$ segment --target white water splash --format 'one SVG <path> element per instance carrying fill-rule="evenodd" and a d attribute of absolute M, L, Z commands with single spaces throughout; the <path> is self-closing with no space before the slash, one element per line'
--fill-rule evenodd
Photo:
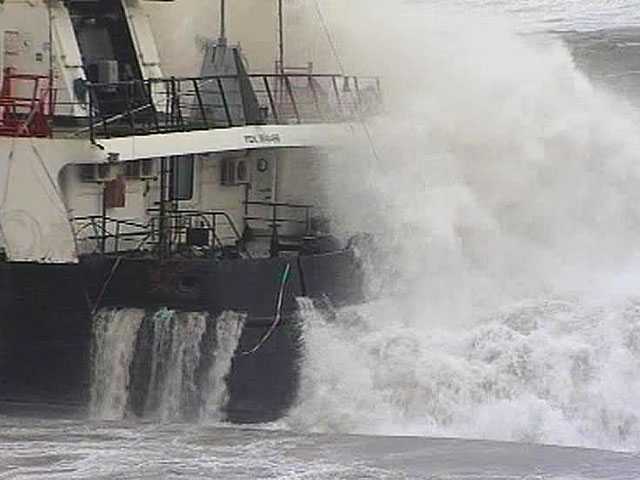
<path fill-rule="evenodd" d="M 94 327 L 91 397 L 91 412 L 93 418 L 112 420 L 121 419 L 132 412 L 128 411 L 128 401 L 133 394 L 144 396 L 139 414 L 147 418 L 156 418 L 162 421 L 180 421 L 201 418 L 209 420 L 220 420 L 228 399 L 226 381 L 244 324 L 244 315 L 225 312 L 213 321 L 204 312 L 177 312 L 167 309 L 160 309 L 145 319 L 145 311 L 136 309 L 106 310 L 99 311 L 94 320 Z M 211 328 L 215 329 L 215 338 L 210 338 L 204 334 Z M 148 341 L 139 342 L 141 336 L 150 335 Z M 132 369 L 137 360 L 139 365 L 132 377 Z M 132 391 L 137 388 L 144 392 Z"/>
<path fill-rule="evenodd" d="M 154 348 L 152 363 L 157 364 L 165 363 L 165 374 L 159 393 L 159 404 L 158 411 L 160 418 L 164 421 L 183 419 L 184 406 L 191 404 L 198 395 L 198 387 L 196 377 L 196 371 L 200 362 L 202 337 L 206 329 L 206 315 L 199 313 L 185 313 L 183 314 L 173 314 L 169 321 L 164 321 L 157 329 L 160 333 L 160 343 L 162 347 L 168 346 L 168 351 L 164 348 Z"/>
<path fill-rule="evenodd" d="M 634 450 L 640 445 L 640 414 L 637 404 L 640 393 L 640 350 L 638 340 L 640 321 L 640 296 L 605 304 L 585 304 L 580 300 L 542 300 L 508 306 L 488 318 L 480 319 L 469 329 L 435 326 L 429 330 L 404 324 L 393 312 L 393 301 L 343 311 L 331 322 L 313 308 L 304 309 L 306 347 L 299 402 L 287 421 L 295 427 L 315 431 L 452 436 L 562 444 Z"/>
<path fill-rule="evenodd" d="M 152 320 L 153 339 L 150 356 L 151 356 L 151 367 L 148 386 L 148 391 L 145 402 L 144 409 L 145 412 L 153 412 L 159 409 L 158 405 L 161 400 L 162 392 L 167 369 L 166 365 L 169 361 L 171 349 L 173 325 L 171 321 L 174 315 L 174 311 L 163 308 L 154 313 Z"/>
<path fill-rule="evenodd" d="M 640 356 L 637 349 L 640 225 L 640 124 L 628 105 L 597 92 L 575 67 L 566 49 L 554 40 L 522 39 L 499 22 L 433 15 L 421 8 L 376 8 L 376 2 L 368 2 L 366 22 L 358 22 L 356 2 L 341 7 L 348 10 L 341 39 L 355 38 L 368 52 L 346 54 L 343 62 L 382 68 L 386 71 L 388 116 L 367 123 L 376 156 L 368 142 L 353 141 L 345 155 L 334 155 L 328 180 L 335 218 L 346 232 L 371 231 L 379 241 L 375 285 L 380 286 L 382 301 L 337 312 L 336 321 L 308 306 L 303 310 L 305 355 L 298 403 L 287 420 L 297 429 L 326 431 L 459 436 L 640 450 Z"/>
<path fill-rule="evenodd" d="M 129 383 L 129 366 L 133 358 L 137 333 L 144 316 L 144 311 L 137 309 L 108 309 L 99 311 L 93 322 L 94 348 L 92 354 L 92 373 L 90 397 L 90 413 L 93 418 L 107 420 L 122 419 L 125 413 Z"/>
<path fill-rule="evenodd" d="M 216 421 L 222 419 L 222 412 L 228 401 L 228 393 L 226 377 L 230 371 L 233 357 L 239 344 L 246 318 L 246 315 L 232 312 L 223 312 L 216 320 L 216 342 L 212 362 L 207 375 L 207 383 L 204 394 L 205 400 L 202 417 L 206 419 Z"/>

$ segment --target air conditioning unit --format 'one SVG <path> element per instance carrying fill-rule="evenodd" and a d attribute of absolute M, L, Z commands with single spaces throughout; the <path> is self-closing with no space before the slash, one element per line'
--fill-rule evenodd
<path fill-rule="evenodd" d="M 138 179 L 142 180 L 155 178 L 155 167 L 153 159 L 143 159 L 145 160 L 130 161 L 124 162 L 120 164 L 121 168 L 121 172 L 124 177 L 128 179 Z"/>
<path fill-rule="evenodd" d="M 141 164 L 137 161 L 130 161 L 122 163 L 122 173 L 126 179 L 138 179 L 142 176 L 140 174 L 141 168 Z"/>
<path fill-rule="evenodd" d="M 250 178 L 249 169 L 247 164 L 247 160 L 243 159 L 227 158 L 222 160 L 221 165 L 221 185 L 233 186 L 247 184 L 250 182 Z"/>
<path fill-rule="evenodd" d="M 152 179 L 156 177 L 155 164 L 154 159 L 144 159 L 139 161 L 140 163 L 140 179 Z"/>
<path fill-rule="evenodd" d="M 103 164 L 84 164 L 80 165 L 80 181 L 87 183 L 101 183 L 113 180 L 115 177 L 115 169 L 109 164 L 101 163 Z"/>

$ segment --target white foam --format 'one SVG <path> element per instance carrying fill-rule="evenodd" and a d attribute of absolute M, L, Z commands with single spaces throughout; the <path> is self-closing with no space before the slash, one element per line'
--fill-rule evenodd
<path fill-rule="evenodd" d="M 221 420 L 223 410 L 228 400 L 228 392 L 226 378 L 231 369 L 231 362 L 238 346 L 247 315 L 230 312 L 223 312 L 216 320 L 216 342 L 211 365 L 208 372 L 206 390 L 204 395 L 205 401 L 203 408 L 202 417 L 209 420 Z"/>
<path fill-rule="evenodd" d="M 128 401 L 132 395 L 143 395 L 142 415 L 147 418 L 155 418 L 164 422 L 201 419 L 220 420 L 228 399 L 226 380 L 244 325 L 244 316 L 230 312 L 224 313 L 214 320 L 215 338 L 205 336 L 208 324 L 212 322 L 204 312 L 178 312 L 161 308 L 149 318 L 150 324 L 151 344 L 148 351 L 136 351 L 138 336 L 148 332 L 140 330 L 146 312 L 136 309 L 106 309 L 99 311 L 94 320 L 91 396 L 91 418 L 105 420 L 121 420 L 129 414 Z M 148 375 L 148 378 L 131 378 L 131 372 L 136 360 L 148 365 L 149 372 L 134 370 L 136 375 Z M 215 345 L 207 345 L 208 340 L 215 341 Z M 134 391 L 141 388 L 144 392 Z"/>
<path fill-rule="evenodd" d="M 396 1 L 386 4 L 349 2 L 338 7 L 345 10 L 344 20 L 332 24 L 346 66 L 384 70 L 388 116 L 367 123 L 368 137 L 355 135 L 345 154 L 332 155 L 328 176 L 335 219 L 346 234 L 371 230 L 379 240 L 374 282 L 384 300 L 340 313 L 336 322 L 311 309 L 305 309 L 305 352 L 299 401 L 288 420 L 296 428 L 325 431 L 445 435 L 635 449 L 640 448 L 640 359 L 635 346 L 639 274 L 640 212 L 637 197 L 640 187 L 640 124 L 629 106 L 597 91 L 575 67 L 566 47 L 552 39 L 522 38 L 508 22 L 452 13 L 438 14 L 422 7 L 398 8 Z M 355 12 L 367 11 L 360 22 Z"/>
<path fill-rule="evenodd" d="M 129 366 L 133 358 L 137 333 L 144 316 L 144 311 L 136 309 L 105 309 L 98 312 L 93 321 L 94 347 L 92 353 L 92 372 L 90 398 L 90 410 L 92 418 L 108 420 L 114 420 L 123 418 L 126 408 L 128 387 L 130 378 L 129 373 Z"/>

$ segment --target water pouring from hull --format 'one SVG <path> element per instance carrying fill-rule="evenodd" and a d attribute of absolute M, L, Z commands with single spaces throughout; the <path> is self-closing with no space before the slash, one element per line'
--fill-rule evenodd
<path fill-rule="evenodd" d="M 166 309 L 149 312 L 138 309 L 107 309 L 99 311 L 94 320 L 94 346 L 91 393 L 91 416 L 96 419 L 115 420 L 131 416 L 171 421 L 203 419 L 218 420 L 222 418 L 228 397 L 226 382 L 231 366 L 231 360 L 239 342 L 245 320 L 243 315 L 227 312 L 214 319 L 201 312 L 178 312 Z"/>

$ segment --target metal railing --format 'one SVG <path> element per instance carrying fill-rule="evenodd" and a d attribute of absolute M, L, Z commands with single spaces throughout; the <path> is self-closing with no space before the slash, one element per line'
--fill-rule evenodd
<path fill-rule="evenodd" d="M 242 237 L 233 220 L 227 212 L 221 211 L 175 210 L 169 210 L 164 213 L 165 218 L 162 223 L 159 208 L 148 209 L 152 217 L 150 222 L 153 230 L 158 232 L 158 247 L 161 247 L 160 230 L 165 227 L 165 247 L 169 253 L 181 250 L 185 247 L 196 247 L 211 251 L 235 246 L 240 247 Z"/>
<path fill-rule="evenodd" d="M 252 74 L 244 76 L 226 75 L 202 77 L 150 79 L 106 84 L 86 83 L 89 115 L 88 126 L 78 131 L 78 135 L 88 132 L 90 139 L 184 131 L 251 125 L 339 122 L 354 120 L 376 113 L 382 102 L 380 80 L 374 77 L 356 77 L 327 74 Z"/>
<path fill-rule="evenodd" d="M 315 207 L 311 205 L 286 203 L 282 202 L 250 201 L 245 201 L 245 221 L 249 223 L 254 222 L 262 223 L 265 226 L 269 227 L 272 231 L 276 231 L 281 226 L 289 224 L 296 227 L 300 234 L 307 234 L 311 233 L 312 227 L 312 212 Z M 251 207 L 264 207 L 269 213 L 268 215 L 250 214 Z M 288 215 L 282 213 L 286 210 L 302 213 L 300 215 Z"/>
<path fill-rule="evenodd" d="M 123 220 L 101 215 L 91 215 L 72 218 L 77 245 L 81 254 L 92 253 L 119 253 L 123 251 L 144 250 L 150 247 L 153 243 L 153 237 L 155 232 L 151 229 L 149 224 L 144 224 L 129 220 Z"/>
<path fill-rule="evenodd" d="M 270 253 L 272 257 L 277 257 L 281 251 L 301 251 L 304 247 L 305 240 L 316 237 L 322 233 L 322 226 L 317 224 L 317 219 L 313 214 L 317 208 L 312 205 L 279 202 L 245 201 L 245 221 L 253 238 L 266 238 L 270 240 Z M 263 214 L 252 214 L 251 207 L 261 208 Z M 260 233 L 261 229 L 265 233 Z"/>
<path fill-rule="evenodd" d="M 149 209 L 151 217 L 147 223 L 143 223 L 100 215 L 94 215 L 75 217 L 73 220 L 78 248 L 81 254 L 95 253 L 108 254 L 115 254 L 135 252 L 161 253 L 165 248 L 170 255 L 197 248 L 205 253 L 240 245 L 241 236 L 232 219 L 226 212 L 216 211 L 174 210 L 165 212 L 162 222 L 158 209 Z"/>
<path fill-rule="evenodd" d="M 2 85 L 0 85 L 0 136 L 23 137 L 50 137 L 52 133 L 51 125 L 55 110 L 57 99 L 57 90 L 53 86 L 53 79 L 52 74 L 45 75 L 17 73 L 13 67 L 6 67 L 2 73 Z"/>

